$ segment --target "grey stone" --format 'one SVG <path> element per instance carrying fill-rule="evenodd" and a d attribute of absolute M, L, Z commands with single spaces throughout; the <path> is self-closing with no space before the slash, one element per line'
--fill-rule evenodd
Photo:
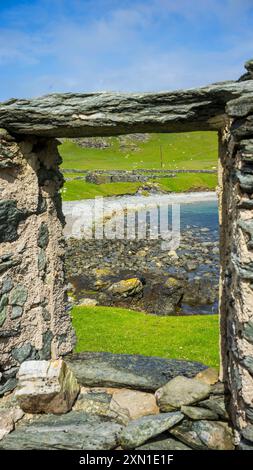
<path fill-rule="evenodd" d="M 184 420 L 184 421 L 170 430 L 170 433 L 177 438 L 194 449 L 198 449 L 202 450 L 206 449 L 219 450 L 234 450 L 233 434 L 227 423 L 215 421 L 209 421 L 205 420 L 195 421 Z"/>
<path fill-rule="evenodd" d="M 193 404 L 209 396 L 211 389 L 210 385 L 204 383 L 198 380 L 184 377 L 182 376 L 177 376 L 171 380 L 166 384 L 162 387 L 158 389 L 155 393 L 158 405 L 161 411 L 169 411 L 173 410 L 178 409 L 183 405 L 188 405 Z"/>
<path fill-rule="evenodd" d="M 2 297 L 1 295 L 0 304 L 0 328 L 3 325 L 6 319 L 7 313 L 8 297 L 5 293 Z"/>
<path fill-rule="evenodd" d="M 14 319 L 21 317 L 23 313 L 23 308 L 20 306 L 16 306 L 16 305 L 12 307 L 12 309 L 11 318 Z"/>
<path fill-rule="evenodd" d="M 241 189 L 247 193 L 251 194 L 253 191 L 253 175 L 252 175 L 240 172 L 242 171 L 237 170 L 235 176 L 237 181 L 238 181 L 241 188 Z"/>
<path fill-rule="evenodd" d="M 0 294 L 4 294 L 9 292 L 12 289 L 13 285 L 12 279 L 8 277 L 6 277 L 3 281 L 2 286 L 0 290 Z"/>
<path fill-rule="evenodd" d="M 20 258 L 16 257 L 14 257 L 12 253 L 7 253 L 7 254 L 0 256 L 0 273 L 1 273 L 16 265 L 20 264 L 21 260 Z"/>
<path fill-rule="evenodd" d="M 246 410 L 246 415 L 249 421 L 253 424 L 253 407 L 248 407 Z"/>
<path fill-rule="evenodd" d="M 0 203 L 0 242 L 11 242 L 17 239 L 18 237 L 17 229 L 20 221 L 24 219 L 27 215 L 27 211 L 22 211 L 17 208 L 17 201 L 13 200 L 2 200 Z"/>
<path fill-rule="evenodd" d="M 12 355 L 14 359 L 21 363 L 24 361 L 29 357 L 30 357 L 33 349 L 30 343 L 25 343 L 23 346 L 14 348 L 12 351 Z"/>
<path fill-rule="evenodd" d="M 211 387 L 211 391 L 212 395 L 224 395 L 225 391 L 224 383 L 222 382 L 217 382 L 217 383 L 212 385 Z"/>
<path fill-rule="evenodd" d="M 156 436 L 169 429 L 175 425 L 183 419 L 183 414 L 179 412 L 173 412 L 171 413 L 167 413 L 156 415 L 149 416 L 145 416 L 136 420 L 131 421 L 124 429 L 121 435 L 120 440 L 121 447 L 124 449 L 132 449 L 141 445 L 151 438 Z"/>
<path fill-rule="evenodd" d="M 253 221 L 249 220 L 245 221 L 243 220 L 239 220 L 238 223 L 239 227 L 244 231 L 242 232 L 246 232 L 249 237 L 249 241 L 248 241 L 247 245 L 249 249 L 253 248 Z"/>
<path fill-rule="evenodd" d="M 46 267 L 47 260 L 46 259 L 46 254 L 44 249 L 40 249 L 40 251 L 38 257 L 38 267 L 39 271 L 44 271 Z"/>
<path fill-rule="evenodd" d="M 215 413 L 217 413 L 221 419 L 227 420 L 228 418 L 228 413 L 227 413 L 225 401 L 224 396 L 213 396 L 208 399 L 200 402 L 199 406 L 206 408 L 207 408 Z"/>
<path fill-rule="evenodd" d="M 13 390 L 14 390 L 17 384 L 17 379 L 15 378 L 10 378 L 2 385 L 0 385 L 0 395 L 4 395 L 4 394 Z"/>
<path fill-rule="evenodd" d="M 12 337 L 17 336 L 20 334 L 21 330 L 20 326 L 17 327 L 12 329 L 6 330 L 1 329 L 0 332 L 0 338 L 8 338 Z"/>
<path fill-rule="evenodd" d="M 242 334 L 243 338 L 247 339 L 249 342 L 253 344 L 253 320 L 250 321 L 243 324 Z"/>
<path fill-rule="evenodd" d="M 188 446 L 193 449 L 202 450 L 206 450 L 207 448 L 200 439 L 197 432 L 194 427 L 194 421 L 191 421 L 187 419 L 184 419 L 181 423 L 171 429 L 170 430 L 170 434 L 172 435 Z"/>
<path fill-rule="evenodd" d="M 49 231 L 46 223 L 44 222 L 43 221 L 39 229 L 38 238 L 38 246 L 41 248 L 46 248 L 48 244 L 49 240 Z"/>
<path fill-rule="evenodd" d="M 17 450 L 52 450 L 56 449 L 63 450 L 107 450 L 116 448 L 118 444 L 122 426 L 108 419 L 94 415 L 89 415 L 81 411 L 72 411 L 64 415 L 59 416 L 51 415 L 46 415 L 33 420 L 29 423 L 24 422 L 19 425 L 17 429 L 0 441 L 0 449 Z"/>
<path fill-rule="evenodd" d="M 21 284 L 19 284 L 15 286 L 10 295 L 10 304 L 13 305 L 23 306 L 25 303 L 27 299 L 28 295 L 28 289 L 24 286 Z"/>
<path fill-rule="evenodd" d="M 245 439 L 252 442 L 253 444 L 253 425 L 251 424 L 248 425 L 244 428 L 242 430 L 242 434 Z"/>
<path fill-rule="evenodd" d="M 253 443 L 248 442 L 250 441 L 241 440 L 241 441 L 238 446 L 237 449 L 240 450 L 253 450 Z"/>
<path fill-rule="evenodd" d="M 192 449 L 181 442 L 180 441 L 173 438 L 169 437 L 165 434 L 162 434 L 155 439 L 149 441 L 145 444 L 137 448 L 136 450 L 169 450 L 167 451 L 176 450 L 192 450 Z"/>
<path fill-rule="evenodd" d="M 204 407 L 192 406 L 182 406 L 181 408 L 181 412 L 189 418 L 193 420 L 218 420 L 218 414 L 208 409 L 202 408 Z"/>
<path fill-rule="evenodd" d="M 44 333 L 43 332 L 42 339 L 43 337 L 42 341 L 43 345 L 41 350 L 39 352 L 39 358 L 42 360 L 47 360 L 51 358 L 51 344 L 53 339 L 53 335 L 52 331 L 49 330 Z"/>
<path fill-rule="evenodd" d="M 202 370 L 207 369 L 203 364 L 195 362 L 167 359 L 137 355 L 118 354 L 98 352 L 87 352 L 66 356 L 65 359 L 67 363 L 73 370 L 80 384 L 84 386 L 93 386 L 124 387 L 147 391 L 155 391 L 174 377 L 178 375 L 184 375 L 188 377 L 192 377 Z"/>
<path fill-rule="evenodd" d="M 226 107 L 226 112 L 227 112 L 229 116 L 240 118 L 245 117 L 253 112 L 253 93 L 249 93 L 247 96 L 245 95 L 233 100 L 229 101 Z"/>
<path fill-rule="evenodd" d="M 197 89 L 181 90 L 170 92 L 132 94 L 120 93 L 77 93 L 53 94 L 29 100 L 25 99 L 20 100 L 12 99 L 0 105 L 0 126 L 3 125 L 8 131 L 21 134 L 32 134 L 40 136 L 65 137 L 106 136 L 106 135 L 127 134 L 134 132 L 144 133 L 151 132 L 172 132 L 220 129 L 224 124 L 223 119 L 226 103 L 231 100 L 248 94 L 253 91 L 252 80 L 239 82 L 224 82 Z"/>
<path fill-rule="evenodd" d="M 251 356 L 245 356 L 243 360 L 242 361 L 243 364 L 247 369 L 250 373 L 252 376 L 253 374 L 253 357 Z"/>

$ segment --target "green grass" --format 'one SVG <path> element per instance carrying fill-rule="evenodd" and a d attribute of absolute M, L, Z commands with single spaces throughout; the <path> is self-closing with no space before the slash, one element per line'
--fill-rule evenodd
<path fill-rule="evenodd" d="M 99 185 L 78 180 L 64 182 L 64 187 L 62 191 L 62 199 L 66 201 L 94 198 L 97 196 L 101 196 L 105 197 L 112 196 L 128 194 L 135 194 L 139 187 L 140 187 L 140 183 L 130 183 L 126 182 L 112 183 L 103 184 Z"/>
<path fill-rule="evenodd" d="M 164 178 L 156 180 L 159 184 L 161 188 L 166 191 L 180 192 L 199 189 L 200 190 L 214 190 L 218 183 L 218 178 L 216 174 L 193 174 L 190 173 L 186 174 L 179 174 L 172 178 Z"/>
<path fill-rule="evenodd" d="M 217 133 L 213 132 L 193 132 L 191 133 L 169 134 L 151 134 L 151 138 L 146 142 L 133 142 L 138 149 L 137 151 L 131 151 L 130 148 L 121 149 L 118 137 L 111 137 L 110 140 L 112 146 L 104 149 L 88 148 L 82 148 L 71 141 L 67 140 L 58 148 L 63 160 L 62 168 L 91 170 L 96 169 L 124 169 L 128 170 L 140 168 L 155 169 L 161 168 L 160 148 L 162 151 L 164 169 L 211 169 L 217 165 L 218 145 Z"/>
<path fill-rule="evenodd" d="M 217 315 L 175 316 L 160 317 L 126 309 L 110 307 L 74 307 L 72 311 L 73 325 L 77 335 L 77 342 L 76 351 L 101 351 L 117 353 L 139 354 L 198 361 L 213 367 L 219 367 L 219 349 L 218 344 L 219 328 Z"/>

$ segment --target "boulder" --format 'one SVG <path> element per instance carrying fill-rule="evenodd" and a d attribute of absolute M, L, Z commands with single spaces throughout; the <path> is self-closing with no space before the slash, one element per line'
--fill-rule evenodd
<path fill-rule="evenodd" d="M 120 444 L 123 449 L 132 449 L 137 447 L 144 443 L 148 440 L 160 434 L 169 429 L 178 423 L 183 419 L 183 414 L 179 412 L 171 412 L 173 413 L 168 413 L 150 416 L 145 416 L 136 420 L 130 422 L 123 430 L 120 439 Z"/>
<path fill-rule="evenodd" d="M 137 391 L 126 389 L 121 389 L 123 390 L 118 390 L 114 393 L 112 397 L 113 401 L 117 403 L 118 406 L 128 411 L 130 419 L 137 419 L 143 416 L 150 415 L 155 415 L 159 413 L 159 409 L 156 403 L 156 400 L 153 394 Z"/>
<path fill-rule="evenodd" d="M 15 395 L 20 406 L 26 413 L 52 413 L 57 414 L 69 412 L 79 392 L 80 388 L 73 373 L 63 360 L 59 359 L 54 361 L 27 361 L 22 363 L 18 374 L 19 382 Z"/>
<path fill-rule="evenodd" d="M 202 363 L 195 362 L 138 355 L 118 354 L 99 352 L 89 352 L 85 353 L 81 353 L 65 356 L 65 360 L 74 373 L 80 385 L 88 387 L 121 387 L 147 391 L 155 391 L 174 377 L 181 375 L 188 377 L 193 377 L 198 372 L 206 368 Z"/>
<path fill-rule="evenodd" d="M 120 434 L 122 430 L 122 426 L 106 418 L 85 413 L 81 411 L 70 411 L 72 412 L 59 416 L 51 415 L 51 414 L 32 419 L 30 422 L 22 422 L 17 429 L 0 441 L 0 449 L 17 450 L 92 450 L 107 450 L 116 448 L 118 444 Z"/>
<path fill-rule="evenodd" d="M 210 386 L 206 384 L 195 379 L 190 379 L 182 376 L 178 376 L 170 381 L 165 385 L 156 391 L 155 395 L 159 406 L 161 411 L 171 411 L 179 408 L 184 405 L 188 405 L 193 404 L 209 396 L 211 390 Z"/>
<path fill-rule="evenodd" d="M 137 278 L 129 278 L 131 279 L 121 280 L 118 282 L 114 283 L 108 288 L 108 292 L 114 296 L 116 296 L 120 298 L 133 297 L 131 296 L 141 295 L 143 291 L 143 285 L 141 281 Z"/>

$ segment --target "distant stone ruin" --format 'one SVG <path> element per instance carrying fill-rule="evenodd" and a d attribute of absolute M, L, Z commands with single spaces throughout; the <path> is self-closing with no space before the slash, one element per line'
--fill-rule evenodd
<path fill-rule="evenodd" d="M 221 266 L 220 293 L 220 324 L 222 376 L 229 394 L 228 411 L 234 427 L 238 433 L 238 441 L 253 441 L 253 221 L 252 217 L 253 201 L 253 60 L 246 63 L 247 73 L 239 81 L 223 82 L 203 88 L 171 92 L 132 94 L 110 93 L 54 94 L 30 100 L 11 100 L 0 104 L 0 335 L 0 380 L 0 395 L 14 388 L 16 372 L 20 364 L 28 359 L 49 359 L 64 356 L 73 349 L 74 337 L 70 317 L 65 308 L 66 294 L 64 271 L 64 258 L 65 244 L 62 231 L 64 222 L 59 191 L 64 181 L 59 170 L 60 158 L 57 148 L 57 137 L 78 137 L 107 136 L 133 133 L 164 132 L 179 132 L 209 130 L 217 131 L 219 138 L 219 190 Z"/>

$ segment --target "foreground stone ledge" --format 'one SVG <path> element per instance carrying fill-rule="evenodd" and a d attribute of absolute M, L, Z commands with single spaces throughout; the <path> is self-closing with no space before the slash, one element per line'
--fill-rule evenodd
<path fill-rule="evenodd" d="M 48 413 L 59 414 L 68 412 L 71 408 L 79 392 L 80 388 L 74 375 L 62 359 L 53 361 L 25 361 L 21 366 L 18 375 L 19 381 L 17 390 L 15 395 L 20 406 L 26 413 Z"/>
<path fill-rule="evenodd" d="M 178 360 L 138 355 L 118 354 L 99 352 L 85 352 L 66 356 L 65 361 L 74 373 L 79 384 L 88 387 L 115 387 L 132 388 L 136 390 L 149 391 L 155 391 L 160 387 L 176 376 L 181 375 L 188 377 L 194 377 L 197 373 L 206 369 L 207 367 L 201 363 L 190 361 Z"/>
<path fill-rule="evenodd" d="M 18 134 L 31 134 L 39 136 L 68 137 L 103 136 L 109 136 L 134 132 L 181 132 L 201 130 L 213 130 L 222 128 L 226 122 L 225 113 L 226 103 L 253 91 L 253 80 L 239 82 L 222 82 L 198 89 L 179 90 L 172 92 L 146 93 L 135 93 L 131 94 L 121 93 L 74 93 L 54 94 L 32 99 L 12 99 L 0 105 L 0 125 L 9 131 Z"/>

